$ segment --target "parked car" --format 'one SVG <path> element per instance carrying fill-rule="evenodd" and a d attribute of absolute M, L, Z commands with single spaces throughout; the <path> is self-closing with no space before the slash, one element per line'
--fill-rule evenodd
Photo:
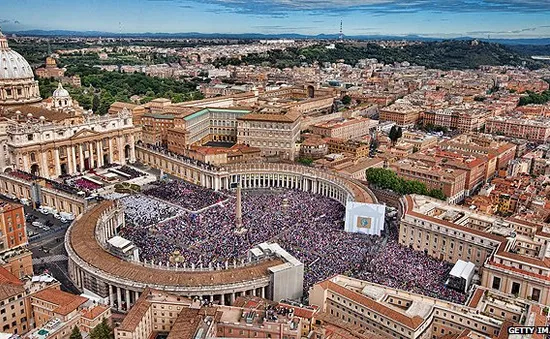
<path fill-rule="evenodd" d="M 40 228 L 44 225 L 40 222 L 36 221 L 34 221 L 33 223 L 32 221 L 32 226 L 34 226 Z"/>

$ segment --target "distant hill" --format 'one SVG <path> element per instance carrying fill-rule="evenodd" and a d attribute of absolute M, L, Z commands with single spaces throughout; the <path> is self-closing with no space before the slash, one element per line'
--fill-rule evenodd
<path fill-rule="evenodd" d="M 333 62 L 343 59 L 346 63 L 354 65 L 361 59 L 370 58 L 375 58 L 387 64 L 407 61 L 414 64 L 442 70 L 459 69 L 468 69 L 477 68 L 482 65 L 504 65 L 519 66 L 524 65 L 531 68 L 539 68 L 545 66 L 543 62 L 533 60 L 529 57 L 518 53 L 501 44 L 460 40 L 448 40 L 428 42 L 395 48 L 385 48 L 373 43 L 353 44 L 337 44 L 335 49 L 328 49 L 322 44 L 300 49 L 296 48 L 288 48 L 284 50 L 274 50 L 267 53 L 251 54 L 241 59 L 218 59 L 218 65 L 237 64 L 244 64 L 267 65 L 281 68 L 297 66 L 302 63 L 325 62 Z"/>
<path fill-rule="evenodd" d="M 82 31 L 60 30 L 27 30 L 25 31 L 6 31 L 5 33 L 15 34 L 22 36 L 80 37 L 104 37 L 113 38 L 117 37 L 130 38 L 174 38 L 215 39 L 308 39 L 335 40 L 339 38 L 339 34 L 329 34 L 307 35 L 292 33 L 264 34 L 258 33 L 242 33 L 238 34 L 218 33 L 183 32 L 179 33 L 153 33 L 149 32 L 139 33 L 118 33 L 99 31 Z M 353 35 L 344 37 L 347 39 L 354 40 L 397 40 L 420 41 L 441 41 L 447 39 L 432 37 L 427 37 L 419 35 L 408 35 L 404 36 L 386 35 Z M 530 39 L 477 39 L 481 41 L 511 45 L 550 45 L 550 38 L 532 38 Z M 472 40 L 475 38 L 469 37 L 459 37 L 450 40 Z"/>

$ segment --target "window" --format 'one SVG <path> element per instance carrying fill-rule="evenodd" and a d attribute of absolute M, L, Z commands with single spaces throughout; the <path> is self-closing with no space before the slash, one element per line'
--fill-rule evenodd
<path fill-rule="evenodd" d="M 519 294 L 520 288 L 521 287 L 520 283 L 514 282 L 512 283 L 511 294 Z"/>
<path fill-rule="evenodd" d="M 500 290 L 501 278 L 497 277 L 493 277 L 493 281 L 492 286 L 493 289 Z"/>
<path fill-rule="evenodd" d="M 539 289 L 533 288 L 532 291 L 531 299 L 534 301 L 539 302 L 541 290 Z"/>

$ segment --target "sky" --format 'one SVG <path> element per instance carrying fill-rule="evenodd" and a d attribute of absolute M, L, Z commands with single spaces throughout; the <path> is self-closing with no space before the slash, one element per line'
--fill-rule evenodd
<path fill-rule="evenodd" d="M 416 35 L 450 38 L 460 36 L 487 38 L 531 38 L 550 37 L 550 0 L 84 0 L 0 0 L 0 27 L 5 31 L 23 31 L 33 29 L 119 32 L 128 33 L 159 32 L 171 33 L 186 32 L 219 33 L 297 33 L 309 35 L 338 33 L 342 20 L 344 35 Z"/>

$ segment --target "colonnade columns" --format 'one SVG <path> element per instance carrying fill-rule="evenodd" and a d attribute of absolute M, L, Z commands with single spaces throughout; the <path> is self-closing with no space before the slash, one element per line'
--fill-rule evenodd
<path fill-rule="evenodd" d="M 103 166 L 103 159 L 101 155 L 102 148 L 101 147 L 101 141 L 97 141 L 96 143 L 97 161 L 97 166 L 98 168 Z"/>
<path fill-rule="evenodd" d="M 41 155 L 40 164 L 40 172 L 42 172 L 41 175 L 46 178 L 50 178 L 49 170 L 47 160 L 47 156 L 45 152 L 44 151 Z"/>
<path fill-rule="evenodd" d="M 54 154 L 55 170 L 56 176 L 60 176 L 61 175 L 61 171 L 59 155 L 59 149 L 55 147 Z"/>
<path fill-rule="evenodd" d="M 133 134 L 130 137 L 130 162 L 132 162 L 132 163 L 136 161 L 135 146 L 135 138 Z"/>
<path fill-rule="evenodd" d="M 88 156 L 89 162 L 89 164 L 90 168 L 95 168 L 94 154 L 93 149 L 93 143 L 89 142 L 88 144 L 87 142 L 86 149 L 87 149 L 89 153 L 89 158 Z"/>
<path fill-rule="evenodd" d="M 110 138 L 108 139 L 109 149 L 109 160 L 112 164 L 114 160 L 113 158 L 113 154 L 112 139 Z"/>
<path fill-rule="evenodd" d="M 108 285 L 108 289 L 109 303 L 110 307 L 114 307 L 114 300 L 112 288 L 113 287 L 112 285 Z"/>
<path fill-rule="evenodd" d="M 124 290 L 126 291 L 125 299 L 126 305 L 126 310 L 128 311 L 130 308 L 130 290 L 128 289 Z"/>
<path fill-rule="evenodd" d="M 117 137 L 118 154 L 119 158 L 119 162 L 121 165 L 125 165 L 126 163 L 126 159 L 123 144 L 122 138 L 120 136 L 118 139 Z"/>
<path fill-rule="evenodd" d="M 121 297 L 121 288 L 117 286 L 116 285 L 117 302 L 117 307 L 120 311 L 121 309 L 122 300 Z"/>
<path fill-rule="evenodd" d="M 80 168 L 80 172 L 83 172 L 84 170 L 84 155 L 82 143 L 78 145 L 79 151 L 79 158 Z"/>
<path fill-rule="evenodd" d="M 76 173 L 77 171 L 77 167 L 75 146 L 73 145 L 71 145 L 70 148 L 70 152 L 71 162 L 73 167 L 72 171 L 74 171 L 71 173 Z"/>
<path fill-rule="evenodd" d="M 67 157 L 67 170 L 70 175 L 76 171 L 73 169 L 73 162 L 71 148 L 73 146 L 66 146 L 65 151 L 65 153 Z"/>

